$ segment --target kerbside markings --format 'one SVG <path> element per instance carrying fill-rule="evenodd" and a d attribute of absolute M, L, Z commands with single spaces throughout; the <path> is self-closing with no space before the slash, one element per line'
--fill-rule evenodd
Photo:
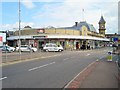
<path fill-rule="evenodd" d="M 50 65 L 54 64 L 56 62 L 52 62 L 52 63 L 47 64 L 37 67 L 29 69 L 28 71 L 31 71 L 42 68 L 47 66 Z"/>
<path fill-rule="evenodd" d="M 91 63 L 79 73 L 66 85 L 63 89 L 64 90 L 77 78 L 80 74 L 86 70 L 87 70 L 88 66 L 89 67 L 97 61 L 95 61 Z"/>
<path fill-rule="evenodd" d="M 6 79 L 8 77 L 2 77 L 4 78 L 0 78 L 0 81 Z"/>

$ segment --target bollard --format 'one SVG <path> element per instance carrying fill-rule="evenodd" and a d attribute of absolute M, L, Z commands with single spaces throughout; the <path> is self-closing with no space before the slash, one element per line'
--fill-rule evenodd
<path fill-rule="evenodd" d="M 109 51 L 108 54 L 107 61 L 112 61 L 112 51 Z"/>

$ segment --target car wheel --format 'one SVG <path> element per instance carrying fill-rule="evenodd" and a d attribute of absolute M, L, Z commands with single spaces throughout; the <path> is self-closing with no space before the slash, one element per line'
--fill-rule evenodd
<path fill-rule="evenodd" d="M 63 50 L 59 49 L 59 53 L 60 52 Z"/>
<path fill-rule="evenodd" d="M 35 52 L 33 49 L 30 51 Z"/>
<path fill-rule="evenodd" d="M 48 52 L 50 50 L 46 49 L 45 51 Z"/>
<path fill-rule="evenodd" d="M 19 51 L 23 52 L 22 51 L 21 49 L 18 49 L 18 53 Z"/>

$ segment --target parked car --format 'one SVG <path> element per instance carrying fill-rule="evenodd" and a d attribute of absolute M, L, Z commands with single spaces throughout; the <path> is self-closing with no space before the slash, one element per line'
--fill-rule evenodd
<path fill-rule="evenodd" d="M 10 46 L 6 46 L 9 48 L 13 51 L 15 51 L 15 48 Z"/>
<path fill-rule="evenodd" d="M 28 51 L 31 52 L 29 51 L 36 52 L 37 50 L 37 48 L 28 46 L 29 45 L 21 45 L 21 48 L 17 47 L 16 46 L 16 51 L 20 51 L 19 50 L 22 52 L 24 51 Z"/>
<path fill-rule="evenodd" d="M 16 49 L 9 46 L 3 45 L 4 46 L 0 46 L 0 50 L 3 52 L 12 52 Z"/>
<path fill-rule="evenodd" d="M 59 51 L 60 52 L 64 50 L 62 46 L 61 45 L 57 45 L 54 43 L 46 43 L 43 48 L 43 51 Z"/>

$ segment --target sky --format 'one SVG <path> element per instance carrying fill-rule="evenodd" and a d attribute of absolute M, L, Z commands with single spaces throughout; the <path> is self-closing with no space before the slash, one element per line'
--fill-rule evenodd
<path fill-rule="evenodd" d="M 106 22 L 106 33 L 115 34 L 113 33 L 118 33 L 118 1 L 120 0 L 91 0 L 93 1 L 87 0 L 20 0 L 22 2 L 20 3 L 21 11 L 20 17 L 21 23 L 21 28 L 23 28 L 28 25 L 32 27 L 33 28 L 44 28 L 52 26 L 56 28 L 61 27 L 70 27 L 74 25 L 76 21 L 77 22 L 86 21 L 87 23 L 92 24 L 96 28 L 97 32 L 99 27 L 98 23 L 100 19 L 100 18 L 102 14 Z M 19 0 L 2 0 L 0 3 L 0 8 L 1 6 L 0 12 L 1 10 L 0 17 L 0 30 L 15 30 L 19 28 L 18 21 L 19 23 L 19 4 L 18 2 Z"/>

